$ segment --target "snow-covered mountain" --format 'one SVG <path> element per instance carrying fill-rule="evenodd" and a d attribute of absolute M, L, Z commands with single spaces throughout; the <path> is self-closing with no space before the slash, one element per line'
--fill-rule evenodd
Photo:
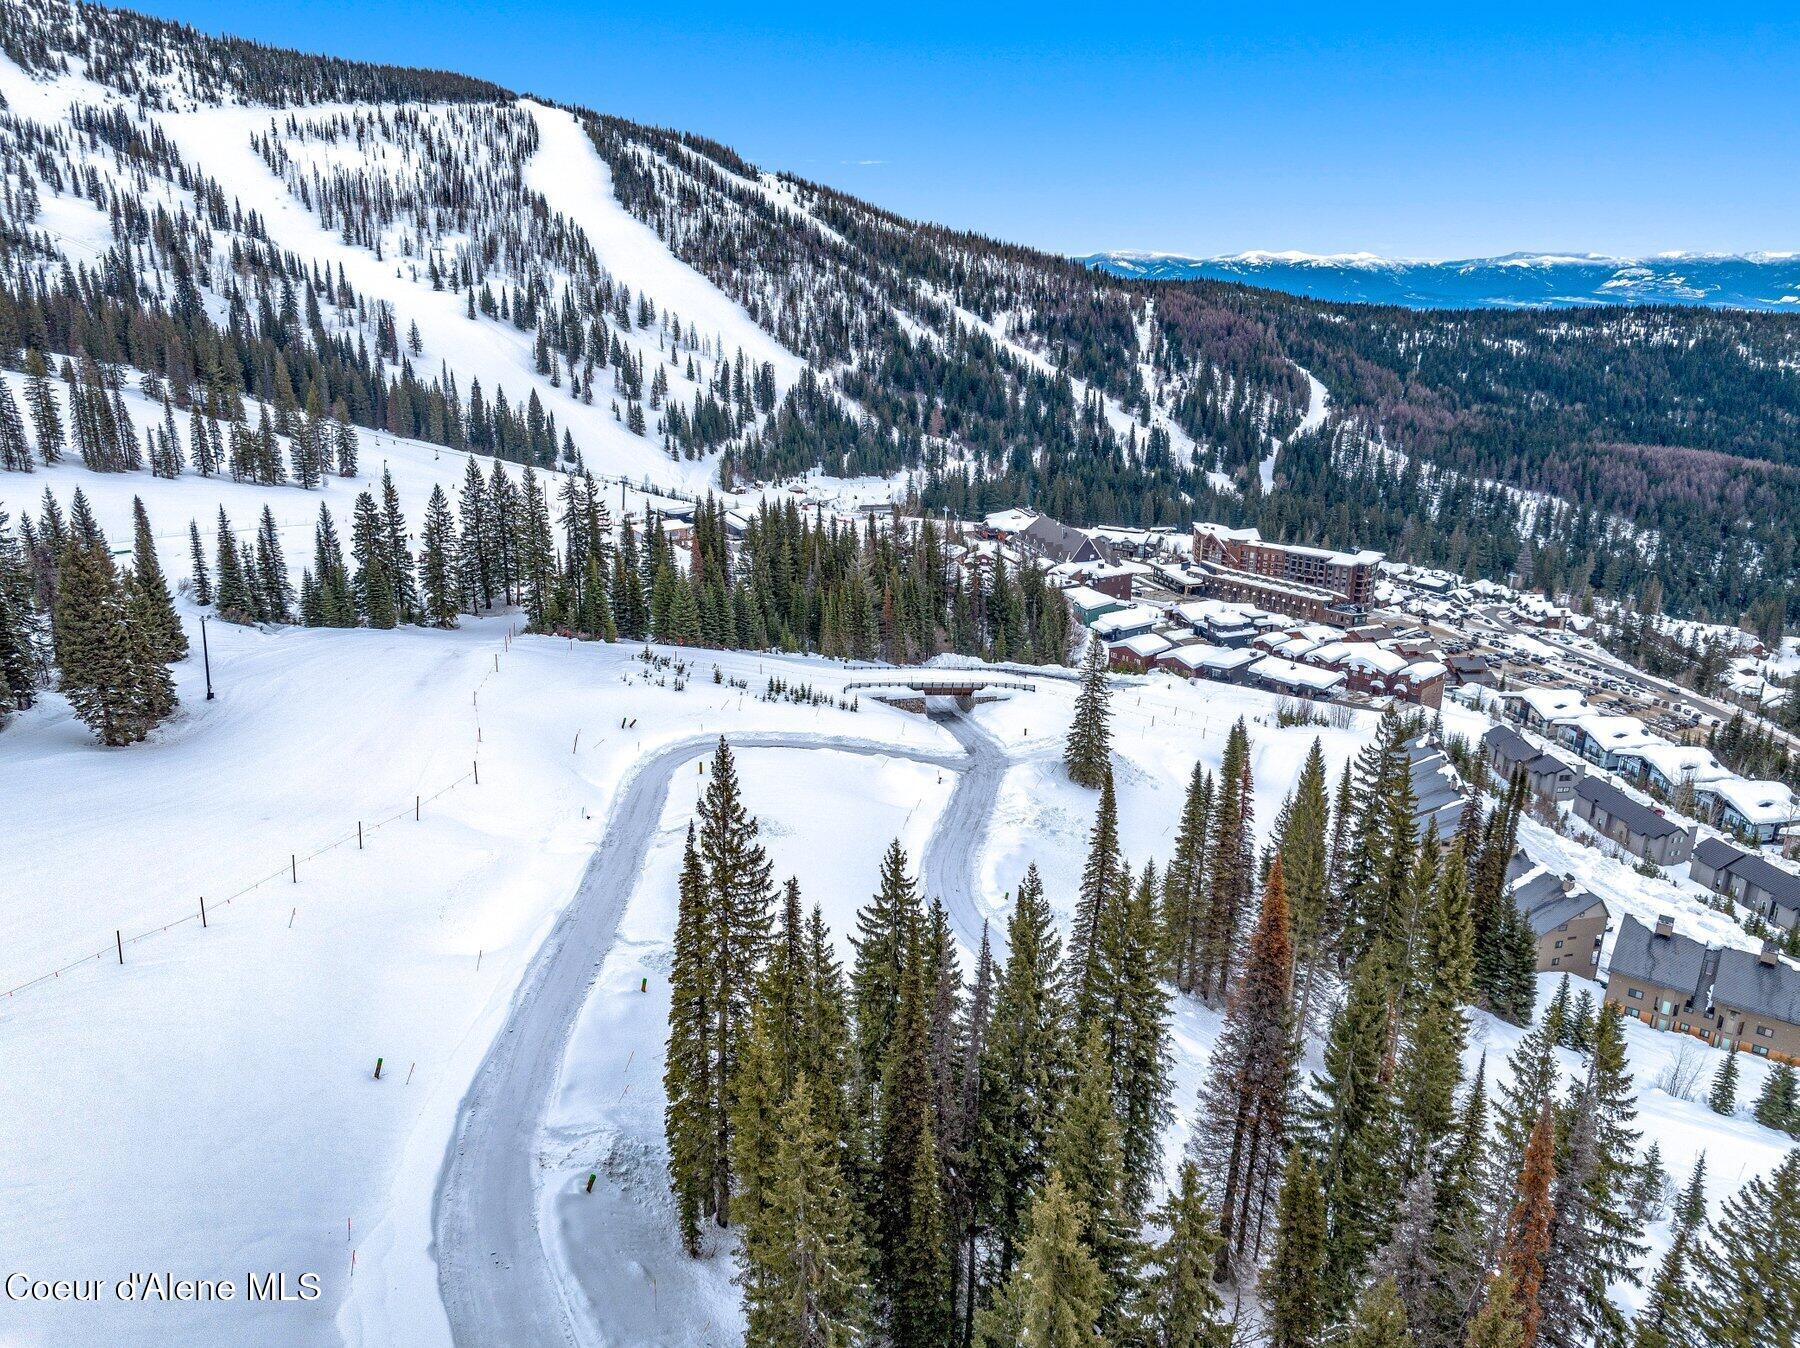
<path fill-rule="evenodd" d="M 1800 517 L 1792 428 L 1800 412 L 1800 322 L 1697 306 L 1645 322 L 1617 304 L 1549 322 L 1497 310 L 1348 316 L 1267 288 L 1137 284 L 1178 264 L 1120 255 L 1108 269 L 904 218 L 825 186 L 755 166 L 725 145 L 441 72 L 367 65 L 216 37 L 132 13 L 54 0 L 0 0 L 0 366 L 22 368 L 25 349 L 159 375 L 184 413 L 194 390 L 227 422 L 244 397 L 276 408 L 276 433 L 331 418 L 429 443 L 697 494 L 712 488 L 751 498 L 812 474 L 961 516 L 1027 503 L 1076 524 L 1179 525 L 1196 517 L 1252 516 L 1278 502 L 1280 528 L 1345 545 L 1407 547 L 1418 561 L 1462 569 L 1470 553 L 1513 560 L 1528 524 L 1540 550 L 1580 552 L 1575 564 L 1625 590 L 1678 570 L 1685 591 L 1668 602 L 1721 615 L 1767 597 Z M 1721 262 L 1613 264 L 1517 258 L 1474 269 L 1461 302 L 1750 295 L 1777 309 L 1800 283 L 1725 285 Z M 1344 472 L 1343 444 L 1370 445 L 1569 506 L 1527 521 L 1497 503 L 1427 528 L 1387 507 L 1404 484 Z M 1276 287 L 1283 268 L 1335 294 L 1422 304 L 1426 291 L 1381 259 L 1252 255 L 1227 275 Z M 1671 556 L 1598 555 L 1575 510 L 1621 519 Z M 1311 373 L 1329 396 L 1330 414 L 1314 423 Z M 1608 472 L 1623 445 L 1641 471 Z M 1779 278 L 1779 258 L 1745 260 Z"/>
<path fill-rule="evenodd" d="M 1673 304 L 1800 313 L 1800 252 L 1762 252 L 1747 254 L 1667 253 L 1638 258 L 1621 258 L 1592 254 L 1517 252 L 1495 257 L 1444 261 L 1388 258 L 1366 253 L 1319 255 L 1288 251 L 1255 251 L 1212 257 L 1115 250 L 1082 257 L 1084 264 L 1132 279 L 1236 281 L 1327 301 L 1390 304 L 1414 308 L 1563 308 L 1575 306 Z"/>

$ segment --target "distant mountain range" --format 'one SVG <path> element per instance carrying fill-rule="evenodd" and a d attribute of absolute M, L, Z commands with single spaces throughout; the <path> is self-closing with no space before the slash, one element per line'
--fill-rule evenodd
<path fill-rule="evenodd" d="M 1415 309 L 1561 307 L 1588 305 L 1673 304 L 1800 313 L 1800 253 L 1756 253 L 1744 255 L 1673 253 L 1633 259 L 1587 254 L 1515 253 L 1497 257 L 1446 261 L 1392 259 L 1361 253 L 1330 255 L 1257 251 L 1207 258 L 1131 251 L 1092 254 L 1077 261 L 1122 277 L 1169 280 L 1210 279 L 1240 282 L 1322 300 L 1398 305 Z"/>

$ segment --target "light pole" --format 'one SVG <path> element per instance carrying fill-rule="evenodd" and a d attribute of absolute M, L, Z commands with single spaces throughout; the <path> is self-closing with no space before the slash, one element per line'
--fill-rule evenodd
<path fill-rule="evenodd" d="M 215 695 L 210 672 L 210 656 L 207 638 L 207 615 L 201 615 L 203 656 L 206 684 L 206 700 L 214 700 Z"/>

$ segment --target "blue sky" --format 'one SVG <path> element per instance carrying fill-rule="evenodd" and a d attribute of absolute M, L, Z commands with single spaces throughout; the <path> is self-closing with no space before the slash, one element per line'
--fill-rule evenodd
<path fill-rule="evenodd" d="M 910 3 L 799 5 L 540 1 L 490 6 L 435 0 L 307 0 L 303 3 L 149 0 L 140 7 L 208 29 L 348 56 L 456 69 L 520 89 L 722 139 L 759 164 L 827 182 L 901 213 L 1071 253 L 1118 247 L 1208 253 L 1260 248 L 1454 258 L 1532 248 L 1639 254 L 1667 249 L 1800 250 L 1800 8 L 1594 4 L 1417 6 L 1194 4 L 1170 8 Z"/>

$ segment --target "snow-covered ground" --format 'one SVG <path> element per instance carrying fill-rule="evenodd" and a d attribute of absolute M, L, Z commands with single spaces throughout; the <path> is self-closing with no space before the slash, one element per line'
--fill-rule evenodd
<path fill-rule="evenodd" d="M 432 1239 L 433 1197 L 459 1108 L 534 952 L 577 887 L 621 781 L 657 748 L 694 735 L 768 730 L 841 735 L 949 757 L 959 746 L 937 724 L 863 701 L 858 712 L 758 701 L 770 673 L 830 689 L 867 673 L 825 661 L 693 652 L 686 690 L 627 648 L 512 636 L 515 619 L 499 615 L 450 632 L 209 629 L 218 701 L 204 701 L 198 651 L 177 669 L 183 711 L 145 746 L 101 750 L 54 694 L 0 732 L 0 849 L 13 882 L 0 939 L 0 1191 L 12 1220 L 0 1236 L 0 1266 L 58 1277 L 162 1269 L 191 1278 L 317 1272 L 323 1295 L 312 1303 L 37 1306 L 23 1313 L 26 1342 L 445 1342 Z M 541 1222 L 567 1293 L 620 1341 L 731 1342 L 739 1320 L 726 1255 L 695 1264 L 674 1256 L 660 1155 L 662 993 L 679 831 L 692 807 L 692 789 L 675 791 L 570 1043 L 539 1147 Z M 826 750 L 746 750 L 743 773 L 776 859 L 844 940 L 888 838 L 899 836 L 916 866 L 957 773 L 894 757 L 877 766 Z M 1257 828 L 1265 837 L 1315 735 L 1334 777 L 1370 726 L 1276 728 L 1273 696 L 1154 676 L 1119 679 L 1114 704 L 1122 845 L 1130 860 L 1166 862 L 1192 764 L 1217 765 L 1232 722 L 1250 722 Z M 322 494 L 204 479 L 92 474 L 75 463 L 0 479 L 0 506 L 31 511 L 46 485 L 65 505 L 79 484 L 116 545 L 128 543 L 131 496 L 145 498 L 171 579 L 187 574 L 186 519 L 208 526 L 222 501 L 242 529 L 270 502 L 297 571 L 322 498 L 340 515 L 386 461 L 415 523 L 430 484 L 459 482 L 465 456 L 365 432 L 362 483 L 333 480 Z M 1047 670 L 1035 689 L 974 713 L 1012 760 L 973 858 L 973 910 L 1002 927 L 1024 866 L 1038 863 L 1057 912 L 1068 915 L 1097 798 L 1068 784 L 1058 765 L 1076 690 Z M 1742 1117 L 1726 1121 L 1656 1085 L 1682 1050 L 1717 1061 L 1695 1042 L 1628 1026 L 1644 1131 L 1677 1176 L 1706 1149 L 1716 1202 L 1778 1161 L 1787 1141 Z M 1586 885 L 1639 917 L 1670 908 L 1696 937 L 1745 939 L 1682 883 L 1653 881 L 1575 841 L 1527 830 Z M 1188 1001 L 1175 1007 L 1172 1161 L 1183 1145 L 1219 1015 Z M 1469 1064 L 1485 1049 L 1494 1073 L 1520 1032 L 1477 1016 Z M 1480 716 L 1448 706 L 1448 728 L 1478 735 Z M 1746 1059 L 1741 1099 L 1753 1100 L 1765 1069 Z M 132 413 L 147 425 L 153 405 L 128 392 Z M 711 682 L 714 664 L 749 691 Z"/>
<path fill-rule="evenodd" d="M 670 945 L 675 921 L 675 889 L 685 833 L 704 779 L 695 774 L 690 791 L 672 791 L 625 923 L 572 1036 L 560 1087 L 544 1125 L 540 1224 L 553 1259 L 574 1289 L 585 1322 L 598 1328 L 605 1343 L 719 1343 L 743 1332 L 728 1241 L 704 1260 L 689 1260 L 680 1249 L 666 1177 L 662 1080 Z M 889 841 L 899 839 L 916 870 L 930 831 L 951 792 L 955 774 L 897 758 L 880 763 L 829 751 L 749 750 L 739 756 L 748 806 L 758 818 L 778 877 L 795 876 L 807 908 L 818 902 L 847 969 L 856 910 L 876 890 L 878 862 Z M 586 1176 L 600 1175 L 593 1194 L 585 1192 Z"/>
<path fill-rule="evenodd" d="M 831 662 L 699 653 L 685 692 L 626 649 L 510 636 L 506 617 L 447 633 L 212 629 L 217 702 L 204 703 L 196 658 L 180 667 L 183 713 L 148 745 L 102 751 L 53 696 L 0 734 L 0 809 L 30 846 L 7 858 L 26 906 L 10 909 L 0 962 L 8 986 L 84 952 L 104 956 L 5 1000 L 0 1037 L 9 1070 L 0 1086 L 1 1192 L 14 1219 L 0 1235 L 0 1265 L 50 1273 L 168 1268 L 180 1276 L 240 1276 L 249 1269 L 320 1273 L 324 1295 L 312 1304 L 33 1307 L 23 1322 L 30 1342 L 69 1343 L 147 1336 L 193 1343 L 444 1341 L 429 1228 L 433 1189 L 457 1108 L 528 960 L 580 876 L 618 782 L 646 752 L 684 736 L 749 728 L 832 732 L 945 754 L 956 747 L 936 724 L 864 702 L 859 713 L 757 701 L 770 671 L 831 688 L 855 673 Z M 544 1228 L 572 1292 L 620 1342 L 731 1342 L 738 1313 L 726 1255 L 695 1264 L 676 1257 L 660 1170 L 662 1000 L 676 856 L 694 795 L 677 782 L 619 932 L 574 1032 L 540 1150 Z M 843 942 L 887 839 L 899 836 L 916 865 L 956 774 L 918 763 L 752 748 L 741 765 L 780 875 L 795 874 Z M 1266 831 L 1315 733 L 1334 772 L 1367 729 L 1274 728 L 1274 700 L 1250 691 L 1124 679 L 1115 698 L 1122 839 L 1131 859 L 1166 858 L 1191 763 L 1217 764 L 1231 722 L 1250 718 L 1259 828 Z M 1016 756 L 976 859 L 977 903 L 999 923 L 1027 860 L 1039 863 L 1058 911 L 1068 912 L 1096 798 L 1067 784 L 1056 765 L 1075 690 L 1045 678 L 1036 691 L 979 709 L 975 718 Z M 1786 1141 L 1744 1119 L 1724 1120 L 1655 1086 L 1663 1067 L 1691 1043 L 1630 1026 L 1644 1131 L 1677 1175 L 1706 1149 L 1718 1200 L 1778 1160 Z M 1219 1017 L 1187 1002 L 1176 1007 L 1173 1157 L 1182 1145 Z M 1496 1069 L 1520 1032 L 1480 1016 L 1470 1051 Z M 710 681 L 712 664 L 751 683 L 749 696 Z M 113 930 L 154 933 L 114 957 Z M 194 913 L 207 893 L 210 925 L 160 926 Z M 1754 1098 L 1762 1067 L 1746 1060 L 1742 1099 Z M 429 799 L 480 761 L 481 778 Z"/>
<path fill-rule="evenodd" d="M 931 723 L 865 702 L 860 713 L 757 701 L 768 672 L 827 685 L 848 675 L 824 663 L 719 656 L 724 671 L 751 681 L 750 696 L 711 682 L 708 656 L 684 692 L 659 685 L 629 649 L 529 638 L 507 642 L 509 620 L 492 618 L 452 633 L 212 629 L 217 702 L 203 701 L 197 656 L 179 668 L 183 714 L 146 746 L 105 752 L 52 695 L 0 735 L 0 805 L 9 820 L 7 866 L 23 904 L 9 906 L 0 964 L 7 988 L 103 946 L 107 955 L 6 999 L 0 1033 L 9 1069 L 0 1088 L 1 1186 L 12 1218 L 0 1238 L 0 1265 L 57 1275 L 170 1267 L 183 1276 L 236 1276 L 263 1267 L 321 1274 L 325 1297 L 309 1306 L 38 1308 L 27 1321 L 34 1343 L 153 1336 L 192 1342 L 331 1342 L 334 1316 L 354 1286 L 359 1303 L 344 1327 L 386 1326 L 367 1341 L 432 1340 L 441 1317 L 427 1244 L 431 1186 L 458 1102 L 506 1007 L 522 967 L 582 871 L 618 779 L 644 752 L 673 737 L 745 727 L 843 732 L 943 748 Z M 114 931 L 153 933 L 113 956 Z M 161 926 L 194 915 L 207 894 L 208 925 Z"/>

